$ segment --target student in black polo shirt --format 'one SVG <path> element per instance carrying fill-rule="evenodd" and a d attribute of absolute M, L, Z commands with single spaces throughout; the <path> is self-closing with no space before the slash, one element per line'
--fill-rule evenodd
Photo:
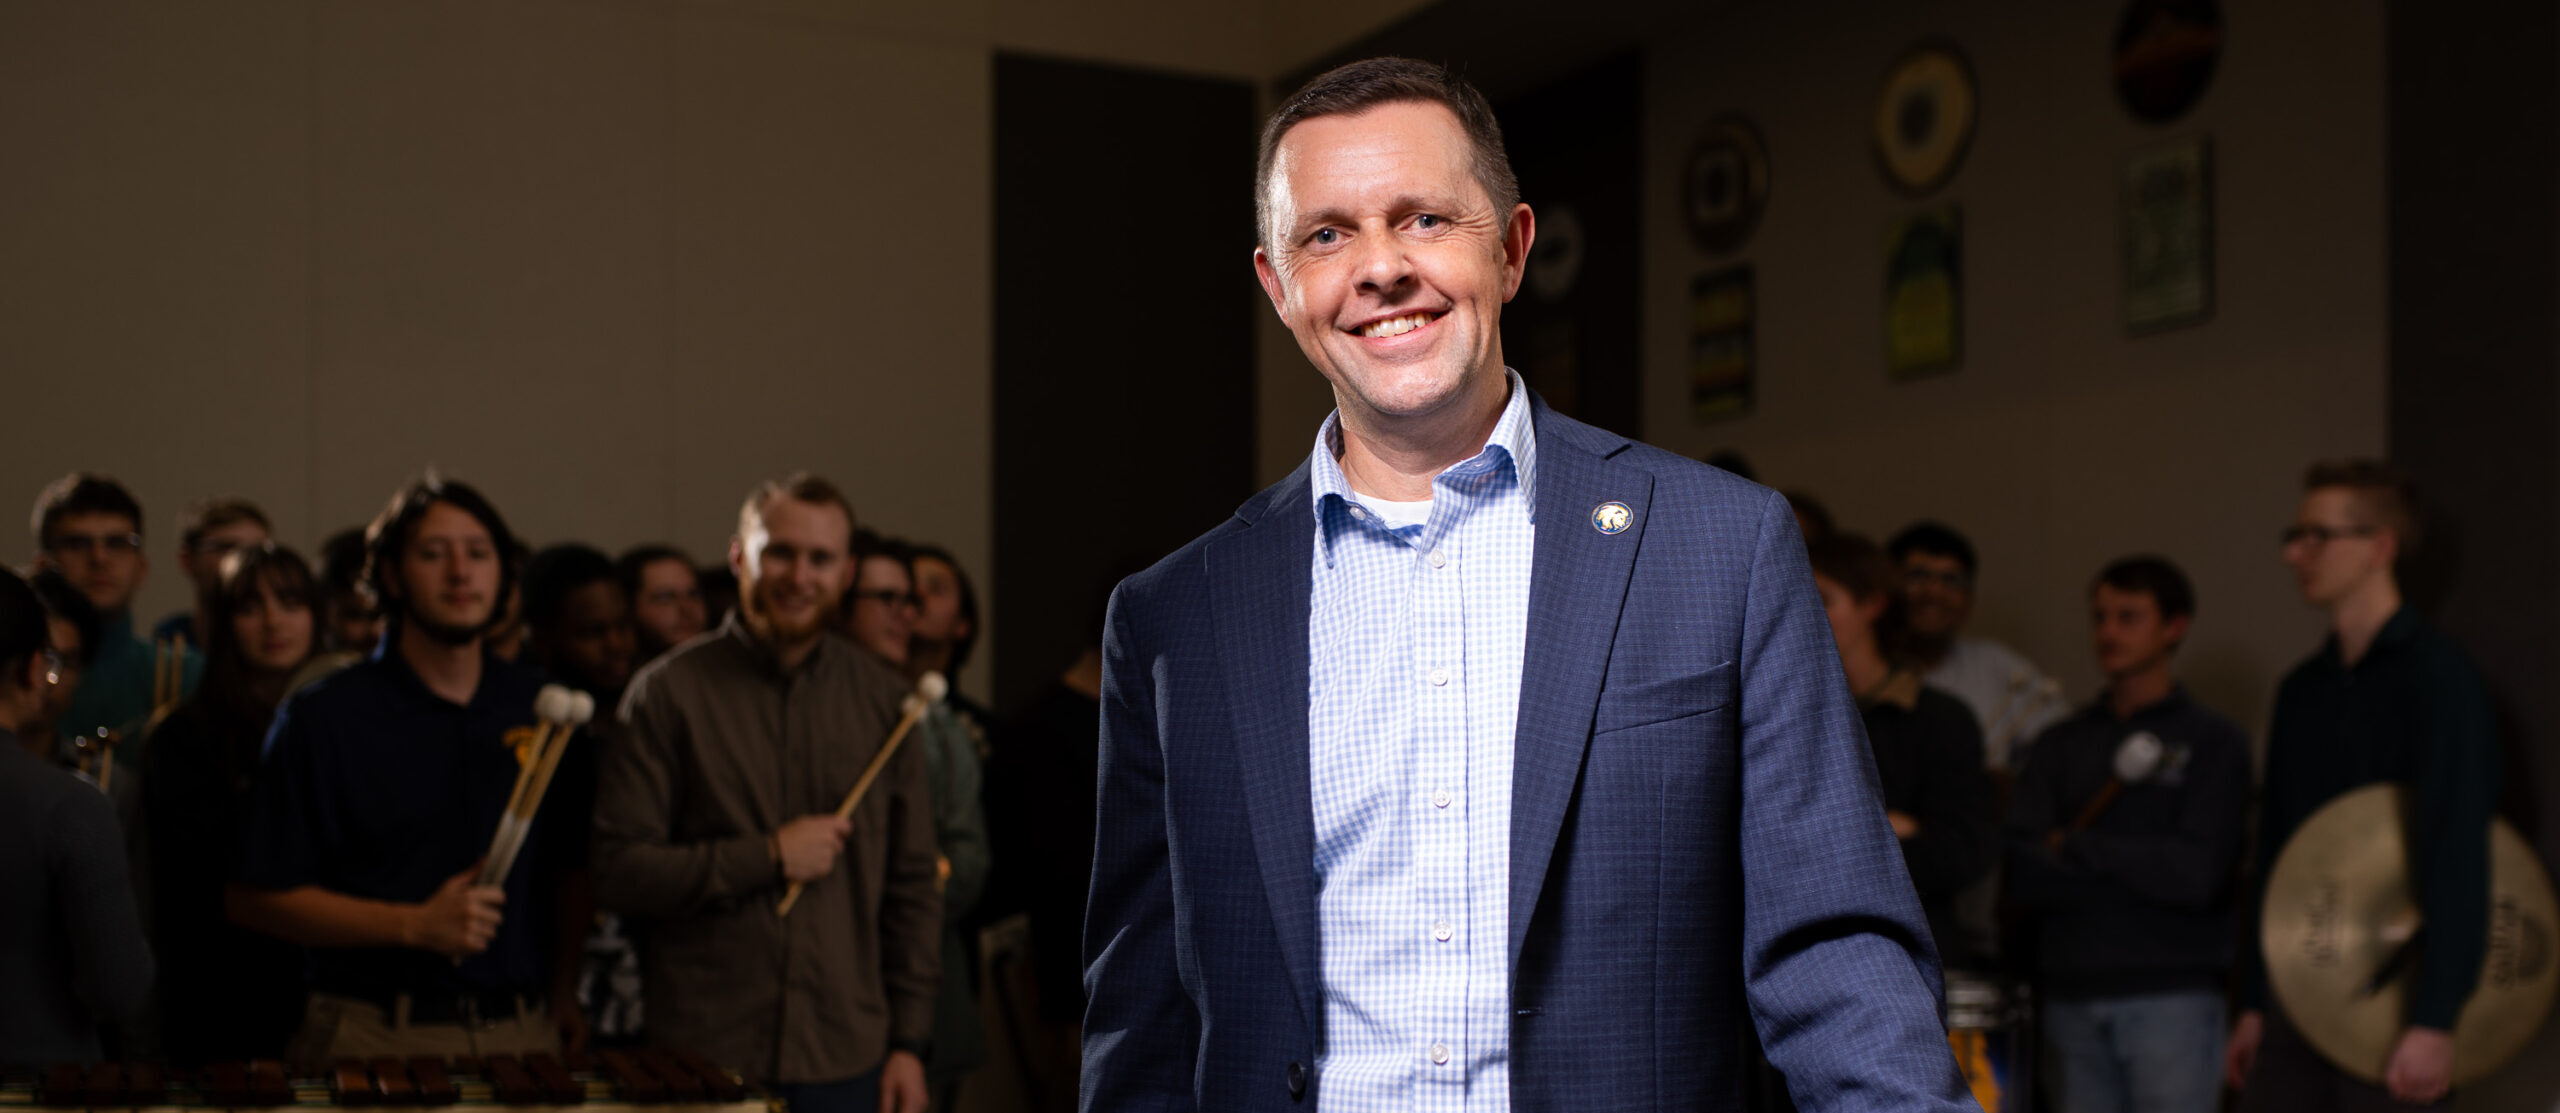
<path fill-rule="evenodd" d="M 2029 747 L 2007 820 L 2008 896 L 2028 913 L 2034 974 L 2043 1000 L 2042 1041 L 2064 1112 L 2185 1113 L 2215 1109 L 2221 1093 L 2225 979 L 2235 951 L 2231 928 L 2240 851 L 2251 784 L 2249 741 L 2235 724 L 2190 699 L 2171 667 L 2195 611 L 2193 589 L 2178 568 L 2159 557 L 2132 557 L 2107 566 L 2090 590 L 2093 644 L 2109 687 L 2084 710 L 2044 731 Z M 2157 757 L 2142 777 L 2118 782 L 2118 755 L 2128 746 Z M 2112 782 L 2122 785 L 2084 829 L 2078 820 Z"/>
<path fill-rule="evenodd" d="M 2379 1087 L 2346 1076 L 2310 1048 L 2271 995 L 2258 947 L 2243 948 L 2242 1011 L 2230 1038 L 2226 1073 L 2244 1091 L 2241 1110 L 2448 1109 L 2453 1024 L 2478 981 L 2487 947 L 2489 830 L 2501 775 L 2493 712 L 2484 683 L 2459 649 L 2405 606 L 2395 579 L 2394 562 L 2416 545 L 2415 502 L 2405 477 L 2378 461 L 2345 461 L 2312 466 L 2294 525 L 2284 531 L 2284 559 L 2295 571 L 2303 599 L 2328 613 L 2332 637 L 2282 680 L 2270 733 L 2247 940 L 2258 940 L 2266 877 L 2286 843 L 2305 820 L 2335 797 L 2372 783 L 2397 782 L 2409 791 L 2409 870 L 2427 932 L 2405 1021 Z"/>
<path fill-rule="evenodd" d="M 471 487 L 429 473 L 400 491 L 367 531 L 367 583 L 389 615 L 390 631 L 372 656 L 299 691 L 278 711 L 258 785 L 238 878 L 228 899 L 236 921 L 312 949 L 310 1002 L 289 1054 L 299 1063 L 381 1055 L 461 1055 L 553 1050 L 583 1032 L 574 996 L 577 945 L 588 918 L 569 871 L 584 819 L 547 811 L 502 888 L 472 885 L 517 776 L 517 743 L 530 737 L 537 684 L 531 676 L 486 654 L 483 638 L 516 578 L 515 540 L 494 508 Z"/>

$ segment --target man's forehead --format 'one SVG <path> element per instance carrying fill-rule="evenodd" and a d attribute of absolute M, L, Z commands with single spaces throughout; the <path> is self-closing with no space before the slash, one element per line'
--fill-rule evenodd
<path fill-rule="evenodd" d="M 1456 116 L 1443 106 L 1429 102 L 1398 101 L 1374 106 L 1358 113 L 1321 116 L 1299 122 L 1284 135 L 1275 150 L 1271 184 L 1275 201 L 1289 201 L 1297 188 L 1320 183 L 1301 179 L 1321 175 L 1325 186 L 1359 185 L 1375 188 L 1449 187 L 1472 182 L 1472 147 Z"/>
<path fill-rule="evenodd" d="M 83 511 L 64 515 L 53 525 L 53 532 L 57 535 L 68 532 L 75 532 L 85 534 L 138 532 L 139 524 L 129 516 L 114 511 Z"/>
<path fill-rule="evenodd" d="M 755 532 L 771 540 L 781 540 L 798 547 L 842 552 L 849 549 L 852 522 L 840 507 L 831 503 L 813 502 L 785 496 L 770 500 L 756 517 Z"/>

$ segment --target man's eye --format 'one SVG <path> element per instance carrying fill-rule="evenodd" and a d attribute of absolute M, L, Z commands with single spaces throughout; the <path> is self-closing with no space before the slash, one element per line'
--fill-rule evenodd
<path fill-rule="evenodd" d="M 1338 242 L 1339 234 L 1336 229 L 1327 228 L 1316 231 L 1309 239 L 1312 244 L 1328 246 Z"/>
<path fill-rule="evenodd" d="M 1427 230 L 1439 227 L 1443 223 L 1441 218 L 1432 214 L 1423 214 L 1416 217 L 1414 223 L 1417 228 Z"/>

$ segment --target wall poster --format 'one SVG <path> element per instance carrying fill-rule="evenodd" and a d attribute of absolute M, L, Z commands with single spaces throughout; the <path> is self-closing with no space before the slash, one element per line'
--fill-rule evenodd
<path fill-rule="evenodd" d="M 1694 416 L 1703 422 L 1747 413 L 1753 405 L 1756 373 L 1755 337 L 1756 299 L 1752 267 L 1745 265 L 1702 274 L 1692 282 L 1690 356 L 1692 374 L 1691 397 Z"/>
<path fill-rule="evenodd" d="M 1886 353 L 1889 376 L 1898 380 L 1955 369 L 1962 357 L 1961 265 L 1961 206 L 1949 206 L 1911 214 L 1896 221 L 1888 232 L 1886 248 Z"/>
<path fill-rule="evenodd" d="M 2127 328 L 2138 335 L 2204 322 L 2213 314 L 2213 227 L 2210 141 L 2199 138 L 2135 154 L 2126 164 L 2123 185 L 2123 269 L 2124 310 Z"/>

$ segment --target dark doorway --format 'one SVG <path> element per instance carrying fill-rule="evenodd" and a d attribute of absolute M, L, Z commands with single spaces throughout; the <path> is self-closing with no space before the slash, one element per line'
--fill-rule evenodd
<path fill-rule="evenodd" d="M 1153 561 L 1226 518 L 1253 489 L 1255 368 L 1251 182 L 1256 104 L 1248 84 L 1001 53 L 994 59 L 993 579 L 1002 625 L 995 662 L 995 705 L 1007 707 L 1036 692 L 1098 638 L 1092 613 L 1113 569 Z"/>
<path fill-rule="evenodd" d="M 1627 51 L 1497 106 L 1509 156 L 1538 224 L 1528 275 L 1518 296 L 1504 309 L 1504 355 L 1527 383 L 1559 411 L 1629 437 L 1641 437 L 1641 217 L 1642 73 L 1639 54 Z"/>

